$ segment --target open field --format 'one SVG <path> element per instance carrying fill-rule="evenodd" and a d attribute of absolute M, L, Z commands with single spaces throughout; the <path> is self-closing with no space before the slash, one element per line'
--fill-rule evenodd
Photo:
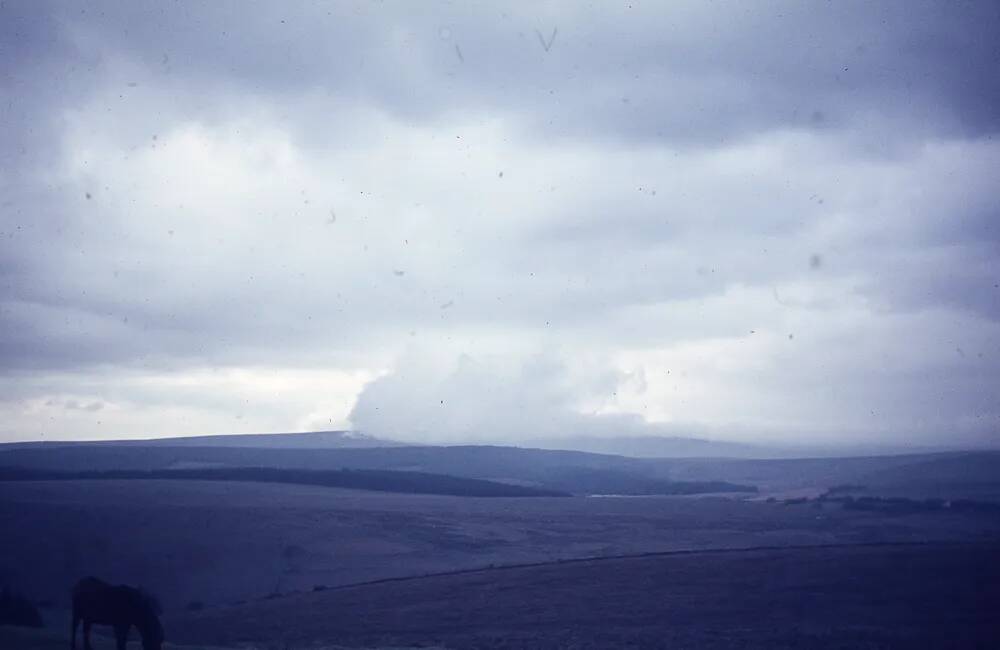
<path fill-rule="evenodd" d="M 66 631 L 42 630 L 4 626 L 0 626 L 0 648 L 15 650 L 66 650 L 69 643 Z M 115 650 L 115 639 L 107 634 L 108 628 L 95 627 L 90 640 L 95 650 Z M 168 640 L 163 644 L 163 650 L 231 650 L 233 649 L 201 644 L 179 645 Z M 405 647 L 399 646 L 384 649 L 376 648 L 365 649 L 356 646 L 351 648 L 340 645 L 323 644 L 311 646 L 310 650 L 410 650 Z M 143 650 L 140 641 L 133 632 L 129 639 L 128 650 Z M 435 648 L 427 646 L 418 646 L 423 650 L 435 650 Z M 78 636 L 78 647 L 82 648 L 81 643 Z"/>
<path fill-rule="evenodd" d="M 753 459 L 713 458 L 635 458 L 582 452 L 487 446 L 356 448 L 268 448 L 142 445 L 111 443 L 90 443 L 73 445 L 0 446 L 0 467 L 67 472 L 136 470 L 151 471 L 264 467 L 268 468 L 329 471 L 341 469 L 420 472 L 495 481 L 577 494 L 630 494 L 675 493 L 671 486 L 689 484 L 689 493 L 744 488 L 765 496 L 804 490 L 818 492 L 844 483 L 865 486 L 870 493 L 918 498 L 933 497 L 1000 501 L 1000 452 L 984 451 L 835 458 Z"/>
<path fill-rule="evenodd" d="M 692 552 L 542 564 L 386 581 L 171 615 L 165 621 L 170 638 L 164 650 L 218 650 L 229 648 L 339 650 L 343 648 L 684 648 L 715 649 L 993 648 L 1000 637 L 1000 620 L 994 605 L 1000 598 L 1000 544 L 856 545 L 851 546 Z M 42 631 L 0 628 L 0 644 L 21 650 L 56 650 L 66 647 L 66 630 Z M 111 640 L 99 634 L 94 637 L 96 650 L 112 650 Z M 139 650 L 134 639 L 129 650 Z"/>
<path fill-rule="evenodd" d="M 0 626 L 0 648 L 16 650 L 66 650 L 69 646 L 69 640 L 67 630 L 42 630 L 5 626 Z M 114 638 L 110 634 L 110 630 L 106 628 L 95 627 L 90 638 L 95 650 L 114 650 L 115 646 Z M 199 644 L 191 646 L 179 646 L 173 643 L 168 642 L 164 644 L 164 650 L 223 650 Z M 134 631 L 129 640 L 128 650 L 141 650 L 142 646 Z M 77 647 L 82 648 L 82 641 L 78 635 Z"/>
<path fill-rule="evenodd" d="M 69 587 L 84 574 L 145 587 L 162 601 L 171 649 L 230 648 L 448 647 L 453 648 L 615 647 L 782 648 L 984 647 L 997 639 L 996 618 L 983 604 L 996 597 L 1000 518 L 1000 455 L 985 452 L 840 459 L 638 459 L 581 453 L 488 447 L 339 449 L 153 448 L 106 444 L 9 449 L 0 452 L 0 467 L 14 479 L 0 482 L 0 580 L 40 604 L 48 631 L 0 634 L 4 647 L 45 650 L 65 644 Z M 598 496 L 606 490 L 639 491 L 683 484 L 706 486 L 716 480 L 751 485 L 759 491 L 693 496 Z M 377 480 L 377 489 L 453 490 L 464 494 L 537 493 L 516 486 L 567 489 L 592 496 L 457 496 L 346 489 L 329 485 L 347 479 Z M 99 479 L 27 480 L 59 469 L 101 473 Z M 302 474 L 327 485 L 298 485 Z M 452 476 L 404 473 L 452 471 Z"/>
<path fill-rule="evenodd" d="M 0 578 L 38 600 L 52 601 L 54 607 L 65 607 L 69 585 L 82 575 L 95 574 L 113 581 L 143 584 L 157 593 L 168 611 L 177 611 L 196 603 L 209 607 L 285 593 L 385 578 L 508 564 L 659 551 L 834 543 L 1000 540 L 1000 516 L 941 512 L 913 513 L 894 516 L 812 503 L 793 505 L 711 497 L 561 498 L 479 498 L 390 494 L 305 486 L 256 483 L 134 480 L 0 483 Z"/>
<path fill-rule="evenodd" d="M 934 545 L 918 546 L 876 546 L 713 552 L 574 562 L 403 580 L 299 595 L 168 618 L 177 641 L 294 648 L 334 642 L 349 645 L 438 645 L 451 648 L 804 648 L 988 648 L 1000 641 L 1000 545 Z"/>

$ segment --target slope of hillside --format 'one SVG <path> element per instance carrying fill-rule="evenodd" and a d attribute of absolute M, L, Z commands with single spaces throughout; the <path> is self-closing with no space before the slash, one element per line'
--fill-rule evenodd
<path fill-rule="evenodd" d="M 677 481 L 710 479 L 756 485 L 763 492 L 847 485 L 863 486 L 880 493 L 919 497 L 932 496 L 947 498 L 1000 498 L 1000 452 L 987 451 L 835 458 L 765 459 L 671 459 L 647 460 L 655 472 L 661 472 Z"/>
<path fill-rule="evenodd" d="M 295 647 L 322 643 L 406 645 L 426 643 L 458 648 L 607 648 L 611 647 L 758 648 L 993 647 L 1000 634 L 994 603 L 1000 601 L 1000 546 L 982 545 L 852 546 L 695 553 L 558 563 L 391 581 L 282 598 L 176 616 L 167 620 L 168 630 L 181 642 L 286 644 Z"/>
<path fill-rule="evenodd" d="M 7 650 L 66 650 L 70 643 L 66 631 L 42 630 L 5 626 L 0 626 L 0 648 Z M 110 629 L 95 626 L 91 634 L 91 640 L 94 650 L 114 650 L 116 645 Z M 163 644 L 163 650 L 234 650 L 215 646 L 209 646 L 201 644 L 189 645 L 178 645 L 168 640 Z M 355 647 L 349 648 L 337 645 L 324 645 L 311 648 L 311 650 L 409 650 L 399 646 L 392 648 L 363 648 Z M 133 629 L 127 646 L 128 650 L 143 650 L 139 639 Z M 78 635 L 76 646 L 82 648 L 82 639 Z M 432 647 L 420 646 L 421 650 L 437 650 Z"/>
<path fill-rule="evenodd" d="M 689 457 L 696 458 L 715 457 L 738 458 L 765 458 L 790 455 L 789 451 L 773 447 L 687 437 L 669 436 L 638 436 L 604 437 L 571 436 L 560 438 L 531 440 L 531 446 L 543 449 L 557 449 L 581 451 L 593 453 L 619 455 L 640 458 L 680 458 Z"/>
<path fill-rule="evenodd" d="M 140 471 L 248 467 L 314 470 L 356 469 L 419 472 L 510 483 L 579 494 L 665 494 L 734 491 L 755 491 L 753 486 L 698 479 L 679 485 L 668 475 L 637 459 L 580 452 L 485 446 L 425 447 L 400 447 L 357 449 L 273 449 L 230 447 L 181 447 L 97 444 L 53 447 L 17 448 L 0 451 L 0 467 L 77 472 L 84 471 Z"/>
<path fill-rule="evenodd" d="M 0 467 L 0 481 L 34 481 L 125 480 L 233 481 L 296 484 L 394 493 L 487 497 L 539 497 L 570 496 L 567 492 L 445 475 L 389 470 L 309 470 L 260 467 L 148 470 L 65 471 Z"/>
<path fill-rule="evenodd" d="M 77 446 L 111 446 L 126 447 L 135 446 L 150 447 L 154 446 L 169 447 L 229 447 L 305 449 L 358 448 L 404 446 L 403 443 L 374 437 L 353 431 L 342 430 L 293 433 L 243 434 L 228 434 L 138 439 L 87 441 L 25 442 L 0 444 L 0 450 L 18 448 L 47 448 Z"/>
<path fill-rule="evenodd" d="M 0 464 L 55 469 L 101 470 L 106 469 L 165 469 L 180 462 L 198 462 L 250 466 L 295 467 L 306 469 L 327 469 L 345 467 L 360 469 L 397 469 L 434 472 L 445 469 L 442 473 L 482 476 L 494 474 L 498 477 L 524 475 L 540 476 L 553 467 L 572 466 L 611 469 L 640 468 L 642 461 L 617 456 L 558 450 L 543 450 L 496 446 L 429 446 L 322 449 L 271 448 L 192 445 L 82 443 L 69 446 L 61 446 L 0 448 Z"/>
<path fill-rule="evenodd" d="M 282 448 L 143 445 L 122 445 L 101 443 L 66 446 L 0 447 L 0 466 L 69 471 L 150 470 L 252 467 L 317 470 L 359 469 L 421 472 L 512 483 L 580 494 L 665 494 L 750 490 L 777 492 L 806 488 L 822 490 L 838 485 L 861 484 L 936 496 L 931 487 L 947 498 L 982 498 L 1000 494 L 1000 452 L 985 451 L 836 458 L 754 459 L 712 458 L 638 458 L 574 451 L 491 446 L 336 448 Z"/>
<path fill-rule="evenodd" d="M 880 541 L 1000 539 L 1000 518 L 972 513 L 920 512 L 898 516 L 844 509 L 838 504 L 786 504 L 721 498 L 480 498 L 404 494 L 285 484 L 178 480 L 14 481 L 0 487 L 0 581 L 31 597 L 65 606 L 70 586 L 83 575 L 94 574 L 113 581 L 145 585 L 158 595 L 167 611 L 182 609 L 194 600 L 212 606 L 269 595 L 375 579 L 494 565 L 667 550 Z"/>

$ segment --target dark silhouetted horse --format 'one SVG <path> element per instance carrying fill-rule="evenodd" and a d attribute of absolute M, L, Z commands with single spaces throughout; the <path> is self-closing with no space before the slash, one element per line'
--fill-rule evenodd
<path fill-rule="evenodd" d="M 91 624 L 108 625 L 114 628 L 118 650 L 125 650 L 129 631 L 133 625 L 139 630 L 144 650 L 161 650 L 164 637 L 163 630 L 157 615 L 158 606 L 153 598 L 138 589 L 123 585 L 110 585 L 92 576 L 80 580 L 72 589 L 72 623 L 71 650 L 76 648 L 76 632 L 79 622 L 83 622 L 84 650 L 91 650 L 89 635 Z"/>

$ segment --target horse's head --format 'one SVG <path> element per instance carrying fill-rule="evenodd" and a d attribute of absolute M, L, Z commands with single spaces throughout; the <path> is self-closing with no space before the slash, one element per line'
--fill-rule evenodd
<path fill-rule="evenodd" d="M 161 650 L 164 639 L 164 634 L 162 626 L 157 618 L 153 618 L 150 625 L 147 627 L 142 635 L 142 644 L 144 650 Z"/>
<path fill-rule="evenodd" d="M 158 616 L 161 611 L 160 605 L 156 598 L 140 589 L 141 606 L 141 619 L 136 623 L 142 638 L 143 650 L 161 650 L 164 639 L 164 632 Z"/>
<path fill-rule="evenodd" d="M 140 631 L 142 638 L 142 642 L 143 650 L 162 650 L 162 645 L 164 641 L 163 629 L 158 620 L 154 620 L 154 624 Z"/>

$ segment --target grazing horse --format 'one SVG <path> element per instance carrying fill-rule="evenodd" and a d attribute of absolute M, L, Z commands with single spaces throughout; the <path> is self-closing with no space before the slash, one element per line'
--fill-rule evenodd
<path fill-rule="evenodd" d="M 92 576 L 80 580 L 72 590 L 72 623 L 71 650 L 76 648 L 76 630 L 82 619 L 83 625 L 84 650 L 92 650 L 89 637 L 90 628 L 92 624 L 113 626 L 118 650 L 126 650 L 127 639 L 130 628 L 135 625 L 140 634 L 144 650 L 161 650 L 164 637 L 163 630 L 157 615 L 158 606 L 153 598 L 138 589 L 123 585 L 110 585 Z"/>

